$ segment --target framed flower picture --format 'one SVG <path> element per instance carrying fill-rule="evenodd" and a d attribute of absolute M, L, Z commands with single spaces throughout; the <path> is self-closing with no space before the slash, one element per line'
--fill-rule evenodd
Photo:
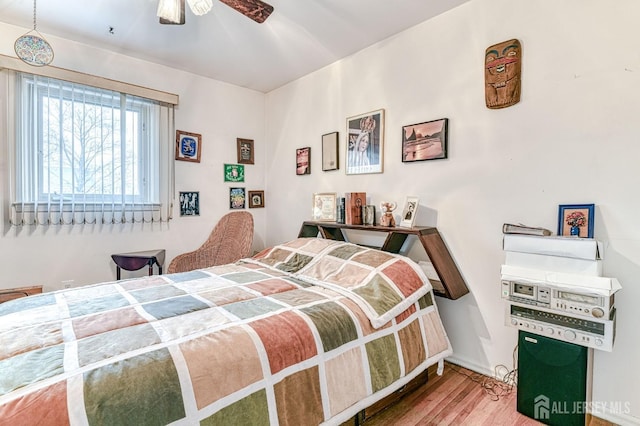
<path fill-rule="evenodd" d="M 557 234 L 560 236 L 570 236 L 586 238 L 594 238 L 594 218 L 595 204 L 585 204 L 583 205 L 560 205 L 559 209 L 558 230 Z"/>

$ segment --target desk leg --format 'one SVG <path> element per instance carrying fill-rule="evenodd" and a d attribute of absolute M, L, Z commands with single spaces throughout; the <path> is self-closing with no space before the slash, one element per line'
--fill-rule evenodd
<path fill-rule="evenodd" d="M 149 274 L 147 275 L 152 276 L 153 274 L 153 263 L 150 263 L 149 266 Z"/>
<path fill-rule="evenodd" d="M 120 280 L 121 278 L 121 269 L 118 265 L 116 268 L 117 272 L 117 280 Z"/>

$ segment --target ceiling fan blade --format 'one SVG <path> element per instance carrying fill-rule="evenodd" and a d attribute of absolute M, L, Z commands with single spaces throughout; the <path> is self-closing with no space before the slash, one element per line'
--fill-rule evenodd
<path fill-rule="evenodd" d="M 260 0 L 220 0 L 220 1 L 246 16 L 258 23 L 263 23 L 270 15 L 274 11 L 274 7 Z"/>
<path fill-rule="evenodd" d="M 159 20 L 160 24 L 175 25 L 181 25 L 185 24 L 185 0 L 179 0 L 180 6 L 180 16 L 178 21 L 174 22 L 173 20 L 167 19 L 160 17 Z M 164 0 L 160 0 L 161 4 Z M 172 2 L 178 0 L 170 0 Z"/>

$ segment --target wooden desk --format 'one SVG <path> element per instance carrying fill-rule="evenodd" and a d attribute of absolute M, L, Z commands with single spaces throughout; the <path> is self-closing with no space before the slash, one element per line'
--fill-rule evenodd
<path fill-rule="evenodd" d="M 157 263 L 160 276 L 162 273 L 162 268 L 165 258 L 165 249 L 157 249 L 159 250 L 154 250 L 126 253 L 110 255 L 117 266 L 117 280 L 121 280 L 121 268 L 130 271 L 138 270 L 148 265 L 149 271 L 149 275 L 153 275 L 153 265 Z"/>
<path fill-rule="evenodd" d="M 36 294 L 42 293 L 43 286 L 33 286 L 29 287 L 25 287 L 6 289 L 0 289 L 0 303 L 7 302 L 7 301 Z"/>
<path fill-rule="evenodd" d="M 470 292 L 467 285 L 437 229 L 433 227 L 415 227 L 411 228 L 393 227 L 388 227 L 376 225 L 350 225 L 333 222 L 304 221 L 297 237 L 315 237 L 319 235 L 323 238 L 346 241 L 342 230 L 355 230 L 387 233 L 387 236 L 380 250 L 398 254 L 409 235 L 415 235 L 421 243 L 434 267 L 440 279 L 440 283 L 432 281 L 435 294 L 451 299 L 456 299 Z"/>

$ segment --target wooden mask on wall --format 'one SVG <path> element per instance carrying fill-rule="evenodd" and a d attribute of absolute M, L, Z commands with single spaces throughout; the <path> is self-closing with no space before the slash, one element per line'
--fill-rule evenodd
<path fill-rule="evenodd" d="M 512 106 L 520 101 L 522 48 L 520 43 L 517 39 L 513 39 L 491 46 L 485 50 L 485 90 L 486 106 L 491 109 L 497 109 Z"/>

